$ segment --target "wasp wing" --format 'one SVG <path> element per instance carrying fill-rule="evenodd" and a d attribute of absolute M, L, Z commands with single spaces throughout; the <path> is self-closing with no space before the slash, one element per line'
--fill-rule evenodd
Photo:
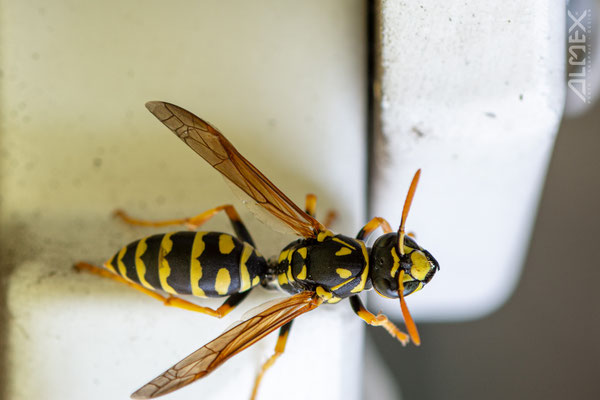
<path fill-rule="evenodd" d="M 304 237 L 314 237 L 316 232 L 324 230 L 324 226 L 297 206 L 254 166 L 240 154 L 230 142 L 212 125 L 184 109 L 169 103 L 155 101 L 146 103 L 148 110 L 190 147 L 216 169 L 249 196 L 258 204 L 290 228 L 297 234 Z"/>
<path fill-rule="evenodd" d="M 302 314 L 312 310 L 320 305 L 322 301 L 315 293 L 306 291 L 285 299 L 265 310 L 241 322 L 225 332 L 215 339 L 190 355 L 144 386 L 130 396 L 134 399 L 149 399 L 158 397 L 176 390 L 193 382 L 207 375 L 231 357 L 245 349 L 275 330 Z"/>

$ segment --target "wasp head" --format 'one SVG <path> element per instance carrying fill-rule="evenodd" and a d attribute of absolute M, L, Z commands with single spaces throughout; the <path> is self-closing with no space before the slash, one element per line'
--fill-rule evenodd
<path fill-rule="evenodd" d="M 403 285 L 403 295 L 406 296 L 423 288 L 432 278 L 439 268 L 439 264 L 429 252 L 418 245 L 412 237 L 404 236 L 403 255 L 398 246 L 399 239 L 397 231 L 380 236 L 374 243 L 370 253 L 370 275 L 372 284 L 377 293 L 388 298 L 396 298 L 400 297 L 399 288 L 399 279 L 401 271 L 405 271 L 402 279 Z"/>

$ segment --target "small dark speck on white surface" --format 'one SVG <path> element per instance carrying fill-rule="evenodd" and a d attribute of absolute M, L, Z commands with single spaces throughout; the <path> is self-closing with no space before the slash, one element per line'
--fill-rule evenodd
<path fill-rule="evenodd" d="M 425 136 L 424 132 L 422 130 L 415 126 L 413 126 L 411 130 L 416 134 L 416 136 L 420 138 Z"/>

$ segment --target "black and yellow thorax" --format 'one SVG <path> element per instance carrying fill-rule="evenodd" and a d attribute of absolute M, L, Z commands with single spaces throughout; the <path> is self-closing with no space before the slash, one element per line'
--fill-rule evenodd
<path fill-rule="evenodd" d="M 369 255 L 364 242 L 342 235 L 334 235 L 329 231 L 323 231 L 315 238 L 298 240 L 285 247 L 280 254 L 275 269 L 276 280 L 279 286 L 285 291 L 292 294 L 307 290 L 316 292 L 327 303 L 337 303 L 342 299 L 370 288 L 369 276 Z"/>
<path fill-rule="evenodd" d="M 104 264 L 106 268 L 132 282 L 138 283 L 149 289 L 159 289 L 171 294 L 193 295 L 199 297 L 218 297 L 246 291 L 259 284 L 267 268 L 266 260 L 250 244 L 241 241 L 229 234 L 217 232 L 195 232 L 184 231 L 153 235 L 131 243 L 123 248 Z"/>

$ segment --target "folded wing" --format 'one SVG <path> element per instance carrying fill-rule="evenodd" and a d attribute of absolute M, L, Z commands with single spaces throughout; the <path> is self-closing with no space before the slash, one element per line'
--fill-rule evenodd
<path fill-rule="evenodd" d="M 243 321 L 231 328 L 215 339 L 190 355 L 141 388 L 130 396 L 134 399 L 152 399 L 174 391 L 191 383 L 207 375 L 231 357 L 245 349 L 275 330 L 302 314 L 312 310 L 319 306 L 322 301 L 315 293 L 306 291 L 282 300 L 265 310 Z"/>
<path fill-rule="evenodd" d="M 169 103 L 155 101 L 146 103 L 148 110 L 190 147 L 216 169 L 244 192 L 259 205 L 302 237 L 315 237 L 317 233 L 325 229 L 323 225 L 307 214 L 294 203 L 254 166 L 240 154 L 230 142 L 214 127 L 207 122 L 182 108 Z"/>

